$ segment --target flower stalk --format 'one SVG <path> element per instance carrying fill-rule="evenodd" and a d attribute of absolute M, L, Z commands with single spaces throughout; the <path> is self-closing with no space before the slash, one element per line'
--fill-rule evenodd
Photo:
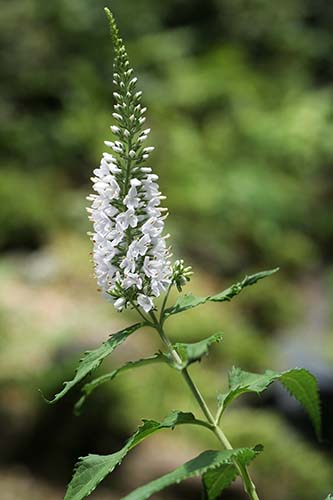
<path fill-rule="evenodd" d="M 133 76 L 126 50 L 111 12 L 105 8 L 109 21 L 115 51 L 113 81 L 115 88 L 113 95 L 115 100 L 113 118 L 117 124 L 111 126 L 111 131 L 116 138 L 112 141 L 107 140 L 104 144 L 112 150 L 103 154 L 99 168 L 94 170 L 93 187 L 95 194 L 88 196 L 92 206 L 88 209 L 94 230 L 91 236 L 94 246 L 93 254 L 96 278 L 100 288 L 118 311 L 131 307 L 136 310 L 146 324 L 156 329 L 162 341 L 167 347 L 172 366 L 179 371 L 206 418 L 206 425 L 214 434 L 225 449 L 234 450 L 219 425 L 219 418 L 214 418 L 204 398 L 188 372 L 187 368 L 181 357 L 165 333 L 163 326 L 166 318 L 165 312 L 170 290 L 174 285 L 180 293 L 192 275 L 192 267 L 185 267 L 183 260 L 177 260 L 172 266 L 170 249 L 166 245 L 167 236 L 163 234 L 167 209 L 160 207 L 161 201 L 165 199 L 159 190 L 158 177 L 146 163 L 154 147 L 143 145 L 150 133 L 150 128 L 144 129 L 146 108 L 141 105 L 142 92 L 137 90 L 137 78 Z M 244 488 L 251 500 L 258 500 L 255 487 L 246 468 L 234 459 L 234 463 L 244 483 Z M 156 308 L 153 300 L 163 294 L 164 297 L 158 318 L 155 312 Z"/>

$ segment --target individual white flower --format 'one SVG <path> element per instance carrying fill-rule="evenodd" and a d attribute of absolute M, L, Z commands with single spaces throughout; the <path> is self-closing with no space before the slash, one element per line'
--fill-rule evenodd
<path fill-rule="evenodd" d="M 161 279 L 152 279 L 151 283 L 151 287 L 153 294 L 157 297 L 162 293 L 166 292 L 167 289 L 170 283 L 168 279 L 164 279 L 166 280 L 159 278 Z"/>
<path fill-rule="evenodd" d="M 142 307 L 145 312 L 149 312 L 154 306 L 152 298 L 143 294 L 139 294 L 137 298 L 137 302 L 140 307 Z"/>
<path fill-rule="evenodd" d="M 134 273 L 128 273 L 124 279 L 123 282 L 123 286 L 126 290 L 127 289 L 134 285 L 140 290 L 142 287 L 142 280 L 140 276 L 138 274 Z"/>
<path fill-rule="evenodd" d="M 160 260 L 156 260 L 150 259 L 147 255 L 144 260 L 143 269 L 147 277 L 153 278 L 157 278 L 161 269 L 161 262 Z"/>
<path fill-rule="evenodd" d="M 128 192 L 124 199 L 124 203 L 128 209 L 134 209 L 139 207 L 140 205 L 140 200 L 138 197 L 138 195 L 137 190 L 135 186 L 132 186 Z"/>
<path fill-rule="evenodd" d="M 103 240 L 105 243 L 110 243 L 115 247 L 117 247 L 122 241 L 125 237 L 125 234 L 122 227 L 117 225 L 108 235 L 108 238 L 104 238 Z"/>
<path fill-rule="evenodd" d="M 124 270 L 124 275 L 125 277 L 129 274 L 127 273 L 134 273 L 136 265 L 136 263 L 134 259 L 131 255 L 126 255 L 122 260 L 120 264 L 120 268 Z"/>
<path fill-rule="evenodd" d="M 127 212 L 123 212 L 118 215 L 117 216 L 115 220 L 117 225 L 118 225 L 124 230 L 126 230 L 129 226 L 133 228 L 137 226 L 138 222 L 138 220 L 137 216 L 136 216 L 133 208 L 130 208 L 125 211 Z"/>
<path fill-rule="evenodd" d="M 164 228 L 164 223 L 162 219 L 162 217 L 150 217 L 142 226 L 142 233 L 151 237 L 155 237 L 159 236 L 162 232 Z"/>
<path fill-rule="evenodd" d="M 120 297 L 114 302 L 114 306 L 118 311 L 122 311 L 125 306 L 126 302 L 126 299 L 124 297 Z"/>
<path fill-rule="evenodd" d="M 139 240 L 135 240 L 130 244 L 128 252 L 129 253 L 134 257 L 132 258 L 136 258 L 139 256 L 143 256 L 147 253 L 148 249 L 148 246 L 150 242 L 150 238 L 149 235 L 143 235 Z"/>

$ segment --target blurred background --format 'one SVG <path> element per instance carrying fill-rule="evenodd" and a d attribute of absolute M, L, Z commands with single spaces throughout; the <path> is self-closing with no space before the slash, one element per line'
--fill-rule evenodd
<path fill-rule="evenodd" d="M 226 374 L 233 364 L 252 371 L 308 367 L 318 376 L 321 390 L 324 426 L 323 442 L 318 444 L 304 411 L 275 386 L 264 397 L 246 397 L 225 415 L 225 429 L 235 446 L 262 443 L 266 450 L 251 467 L 261 498 L 272 500 L 321 500 L 332 490 L 333 338 L 332 326 L 333 164 L 333 64 L 333 3 L 322 0 L 204 0 L 112 0 L 111 7 L 116 16 L 131 59 L 139 77 L 156 151 L 152 157 L 170 212 L 168 226 L 175 254 L 196 269 L 188 290 L 202 295 L 220 291 L 249 273 L 280 266 L 281 272 L 245 291 L 231 303 L 207 305 L 169 320 L 168 331 L 172 340 L 196 341 L 220 329 L 225 332 L 224 341 L 213 348 L 210 357 L 190 370 L 214 408 L 217 392 L 226 388 Z M 199 413 L 177 374 L 162 366 L 140 368 L 97 390 L 78 417 L 73 416 L 73 406 L 80 394 L 75 390 L 54 407 L 46 405 L 37 389 L 50 397 L 70 378 L 83 351 L 98 346 L 107 336 L 133 321 L 134 317 L 116 314 L 97 292 L 91 264 L 85 198 L 91 190 L 89 178 L 103 151 L 103 139 L 109 139 L 112 107 L 112 47 L 104 14 L 105 0 L 14 0 L 1 2 L 0 33 L 1 80 L 0 249 L 0 488 L 2 500 L 61 500 L 78 455 L 115 452 L 138 425 L 141 417 L 161 419 L 173 408 Z M 204 430 L 182 429 L 159 434 L 138 447 L 90 498 L 117 500 L 129 490 L 172 469 L 205 448 L 218 446 Z M 150 331 L 136 333 L 98 371 L 104 373 L 126 360 L 154 353 L 161 345 Z M 193 480 L 169 489 L 155 499 L 175 500 L 200 498 L 200 482 Z M 245 499 L 237 481 L 221 499 Z"/>

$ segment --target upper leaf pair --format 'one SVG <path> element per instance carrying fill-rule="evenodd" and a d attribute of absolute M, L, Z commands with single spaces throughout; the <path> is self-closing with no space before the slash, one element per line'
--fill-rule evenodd
<path fill-rule="evenodd" d="M 133 333 L 140 328 L 148 325 L 150 323 L 141 322 L 126 328 L 114 334 L 97 349 L 87 352 L 81 360 L 80 363 L 72 380 L 64 383 L 64 388 L 58 393 L 48 403 L 53 404 L 60 399 L 72 388 L 100 365 L 105 358 L 109 355 Z M 179 297 L 175 305 L 170 308 L 165 310 L 165 317 L 181 312 L 207 302 L 214 302 L 229 301 L 243 289 L 276 272 L 278 268 L 272 270 L 260 272 L 253 275 L 246 277 L 240 282 L 215 295 L 206 297 L 197 297 L 191 294 Z M 195 361 L 200 360 L 202 356 L 206 353 L 210 344 L 221 339 L 222 335 L 218 333 L 202 341 L 191 344 L 178 343 L 175 347 L 179 350 L 185 367 Z M 86 397 L 94 388 L 108 380 L 111 380 L 121 372 L 125 371 L 132 368 L 155 362 L 166 361 L 166 357 L 160 353 L 155 356 L 131 362 L 107 375 L 99 378 L 85 386 L 82 402 L 78 404 L 78 410 Z"/>
<path fill-rule="evenodd" d="M 91 351 L 87 351 L 83 356 L 72 380 L 64 382 L 64 387 L 60 392 L 56 394 L 52 400 L 47 401 L 48 403 L 53 404 L 59 400 L 72 388 L 100 365 L 105 358 L 109 355 L 133 333 L 137 330 L 145 325 L 145 323 L 137 323 L 114 334 L 99 347 Z"/>
<path fill-rule="evenodd" d="M 182 312 L 208 302 L 218 302 L 229 301 L 241 292 L 245 287 L 253 285 L 260 280 L 273 274 L 279 270 L 279 267 L 271 270 L 259 272 L 253 275 L 247 276 L 240 282 L 232 285 L 225 290 L 217 294 L 211 296 L 201 297 L 190 294 L 182 296 L 176 301 L 175 305 L 165 310 L 165 317 Z"/>

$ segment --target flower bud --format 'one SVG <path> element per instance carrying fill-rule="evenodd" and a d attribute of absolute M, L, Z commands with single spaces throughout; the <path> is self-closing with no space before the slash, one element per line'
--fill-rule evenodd
<path fill-rule="evenodd" d="M 112 126 L 110 127 L 112 132 L 117 135 L 119 135 L 119 134 L 121 131 L 121 129 L 117 126 Z"/>

